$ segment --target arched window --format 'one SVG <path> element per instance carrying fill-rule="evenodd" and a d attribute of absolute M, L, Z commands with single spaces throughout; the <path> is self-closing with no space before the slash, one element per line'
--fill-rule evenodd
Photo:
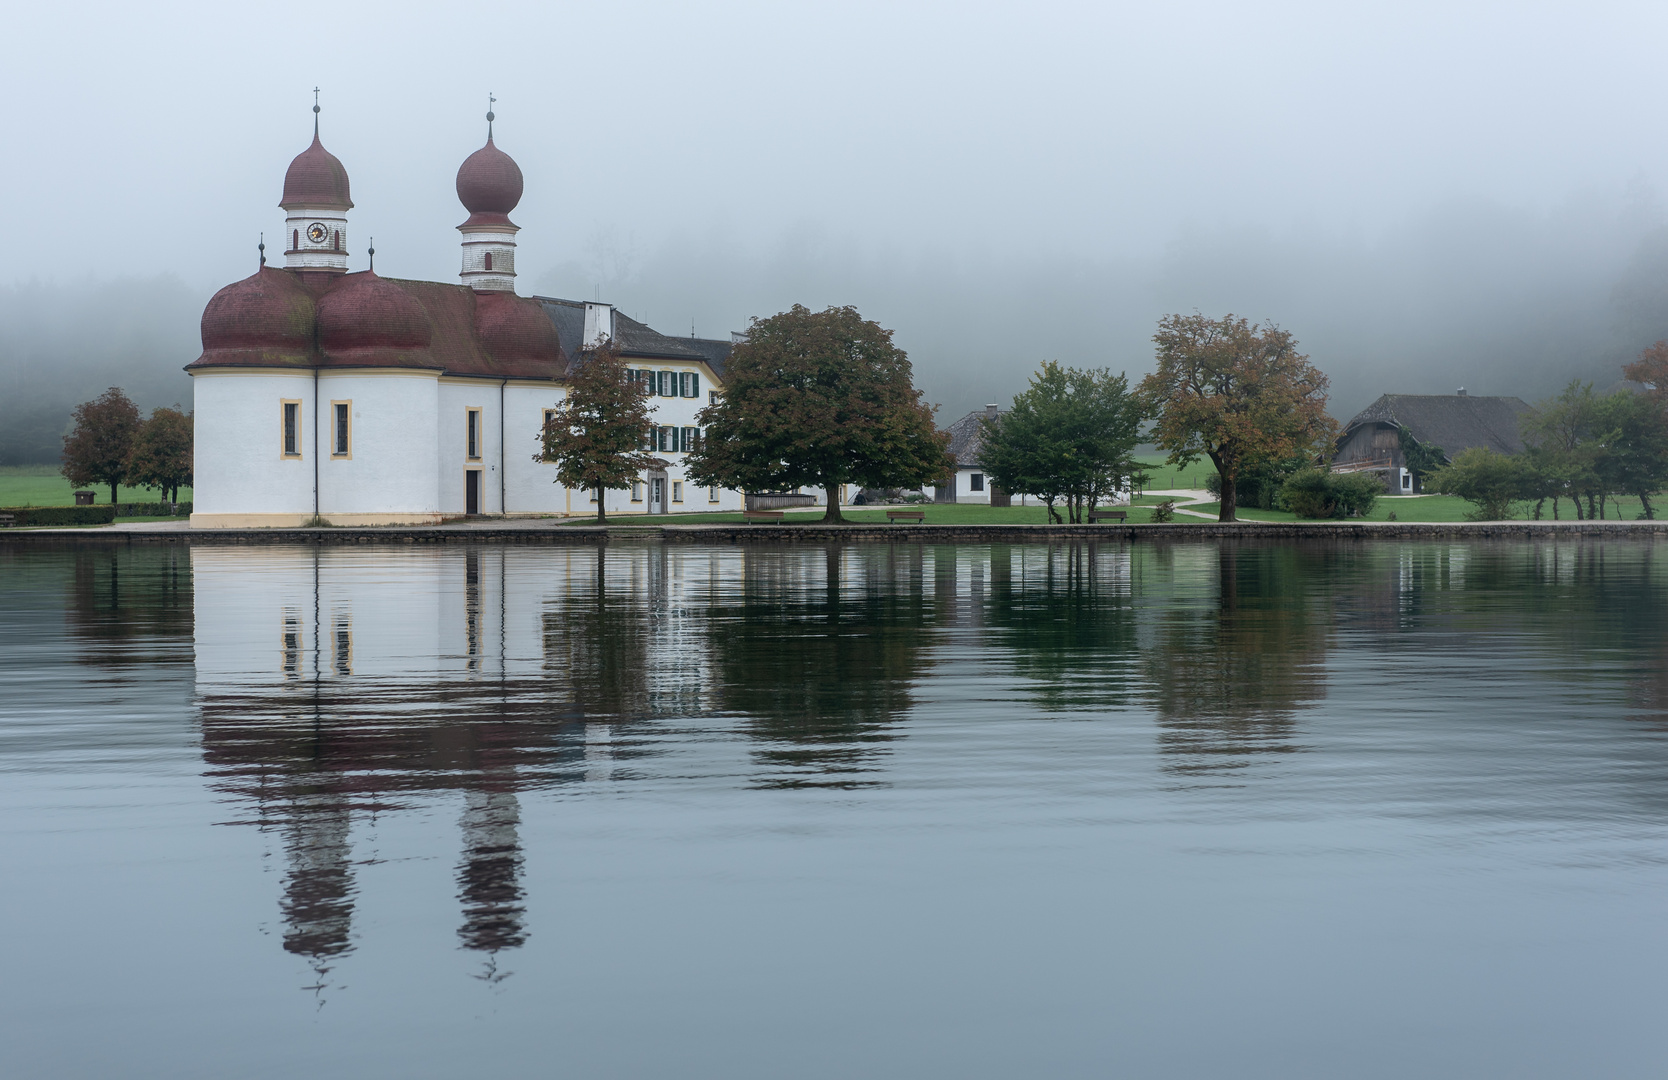
<path fill-rule="evenodd" d="M 292 251 L 299 251 L 299 230 L 292 230 Z"/>
<path fill-rule="evenodd" d="M 489 251 L 484 254 L 484 269 L 488 271 L 492 271 L 492 253 Z"/>
<path fill-rule="evenodd" d="M 333 250 L 339 250 L 340 235 L 339 230 L 334 232 L 333 237 Z"/>

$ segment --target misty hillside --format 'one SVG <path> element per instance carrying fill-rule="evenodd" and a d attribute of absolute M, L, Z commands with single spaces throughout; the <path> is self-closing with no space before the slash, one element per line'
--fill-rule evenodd
<path fill-rule="evenodd" d="M 191 380 L 180 370 L 200 353 L 198 322 L 207 297 L 170 275 L 67 285 L 30 283 L 0 288 L 0 464 L 57 463 L 73 407 L 113 386 L 121 386 L 143 410 L 178 403 L 191 407 Z"/>
<path fill-rule="evenodd" d="M 590 298 L 594 291 L 665 332 L 720 336 L 799 301 L 815 308 L 848 302 L 895 331 L 914 362 L 917 380 L 948 421 L 988 402 L 1007 402 L 1044 359 L 1144 374 L 1152 365 L 1151 335 L 1160 316 L 1172 312 L 1235 313 L 1284 325 L 1332 380 L 1332 412 L 1345 420 L 1382 393 L 1449 393 L 1464 385 L 1471 393 L 1545 398 L 1576 376 L 1609 386 L 1641 348 L 1668 335 L 1668 234 L 1648 192 L 1630 189 L 1606 196 L 1590 195 L 1543 214 L 1513 211 L 1482 200 L 1447 202 L 1372 239 L 1305 232 L 1190 227 L 1156 254 L 1089 259 L 1065 254 L 1020 257 L 999 251 L 921 251 L 909 257 L 811 228 L 785 235 L 772 252 L 752 254 L 707 238 L 678 238 L 651 252 L 620 251 L 604 236 L 582 257 L 534 278 L 537 291 Z"/>
<path fill-rule="evenodd" d="M 848 302 L 894 331 L 915 362 L 916 378 L 946 423 L 986 402 L 1008 402 L 1044 358 L 1141 374 L 1150 369 L 1153 324 L 1167 312 L 1236 313 L 1285 325 L 1333 382 L 1332 413 L 1344 421 L 1382 393 L 1450 393 L 1462 385 L 1475 394 L 1545 398 L 1576 376 L 1607 387 L 1641 348 L 1668 335 L 1668 232 L 1648 195 L 1589 196 L 1542 215 L 1514 212 L 1488 202 L 1451 201 L 1372 239 L 1261 230 L 1185 228 L 1159 253 L 1094 260 L 1066 255 L 1021 258 L 992 251 L 925 250 L 910 255 L 809 227 L 785 232 L 771 249 L 749 250 L 714 237 L 673 237 L 642 251 L 600 241 L 581 258 L 531 277 L 525 292 L 609 300 L 664 332 L 719 337 L 798 302 L 815 308 Z M 190 380 L 180 369 L 198 355 L 198 320 L 208 295 L 171 276 L 62 285 L 33 283 L 0 289 L 0 464 L 56 461 L 72 407 L 112 385 L 123 386 L 143 408 L 190 401 Z"/>

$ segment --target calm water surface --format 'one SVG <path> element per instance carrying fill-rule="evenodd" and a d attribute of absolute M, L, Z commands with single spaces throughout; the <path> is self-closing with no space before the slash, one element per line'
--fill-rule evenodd
<path fill-rule="evenodd" d="M 1570 541 L 1540 544 L 743 548 L 216 548 L 60 552 L 0 547 L 0 1056 L 6 1077 L 1662 1077 L 1668 1063 L 1668 548 Z"/>

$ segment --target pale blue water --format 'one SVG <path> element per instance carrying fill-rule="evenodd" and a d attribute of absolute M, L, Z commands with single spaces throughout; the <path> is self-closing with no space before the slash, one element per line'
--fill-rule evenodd
<path fill-rule="evenodd" d="M 1660 1077 L 1668 1066 L 1668 559 L 1651 543 L 792 547 L 223 548 L 50 551 L 0 546 L 0 1071 L 6 1077 Z"/>

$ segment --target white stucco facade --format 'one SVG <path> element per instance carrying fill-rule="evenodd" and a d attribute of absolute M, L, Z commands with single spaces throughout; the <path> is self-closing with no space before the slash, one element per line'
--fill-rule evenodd
<path fill-rule="evenodd" d="M 312 371 L 213 369 L 193 371 L 196 469 L 194 527 L 295 527 L 319 519 L 331 525 L 429 524 L 468 514 L 518 516 L 591 516 L 597 511 L 593 492 L 569 490 L 555 481 L 555 465 L 536 460 L 546 413 L 566 397 L 564 384 L 535 380 L 465 378 L 414 369 L 323 369 Z M 642 370 L 699 380 L 698 396 L 654 396 L 649 403 L 657 428 L 677 430 L 657 433 L 655 456 L 668 463 L 662 470 L 644 470 L 637 485 L 606 493 L 609 515 L 648 515 L 740 510 L 744 501 L 740 491 L 695 486 L 687 477 L 687 461 L 697 414 L 719 390 L 718 380 L 705 364 L 642 362 Z M 476 474 L 475 506 L 469 504 L 470 473 Z"/>

